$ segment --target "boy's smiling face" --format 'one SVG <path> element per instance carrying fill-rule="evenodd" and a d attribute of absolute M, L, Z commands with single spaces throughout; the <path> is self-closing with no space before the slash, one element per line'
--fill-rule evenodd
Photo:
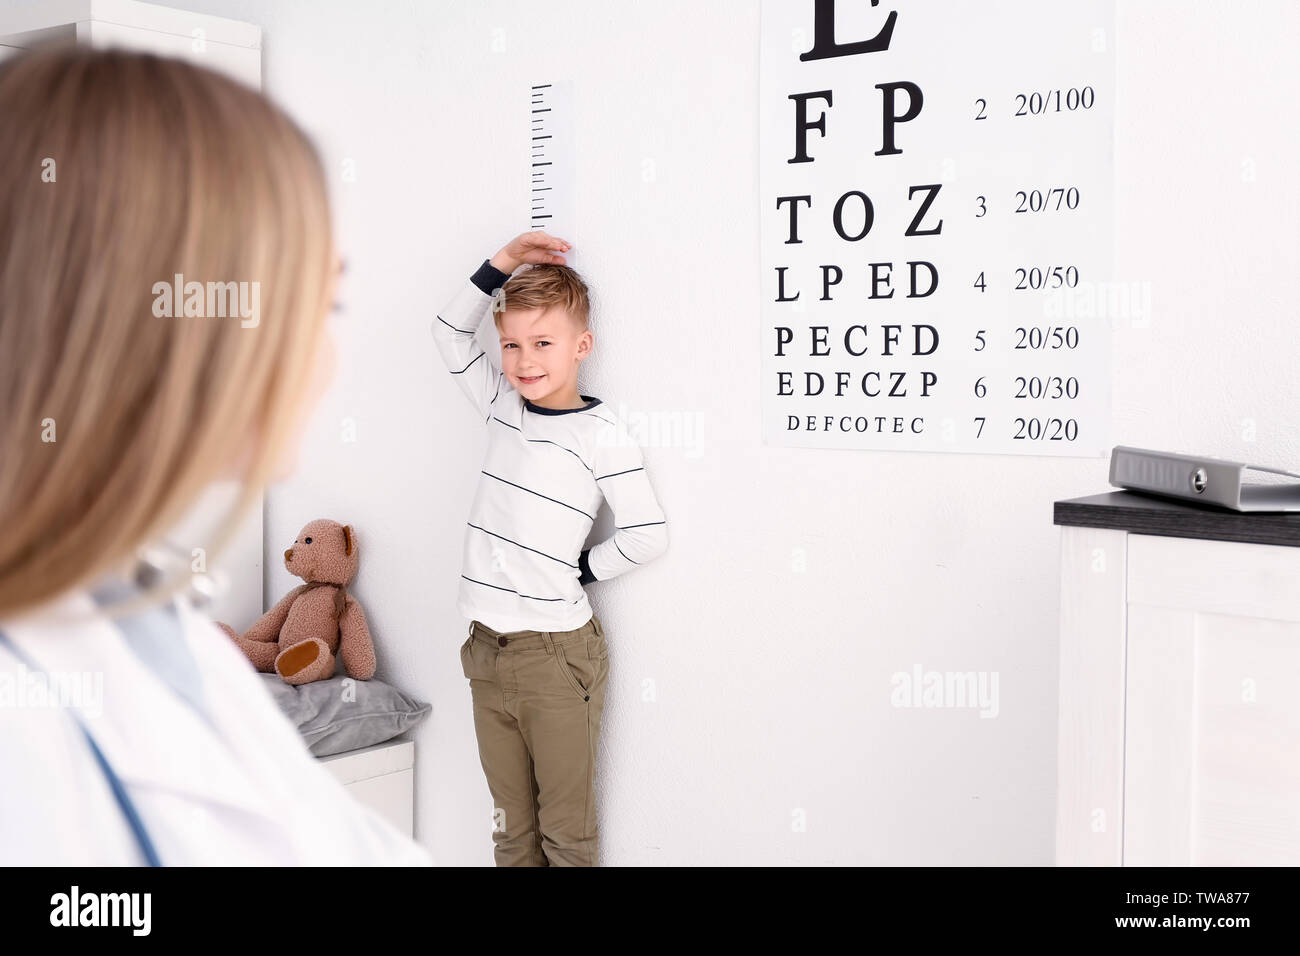
<path fill-rule="evenodd" d="M 508 309 L 500 315 L 498 329 L 501 346 L 501 366 L 509 381 L 520 394 L 534 404 L 550 408 L 575 408 L 583 405 L 577 386 L 577 374 L 580 363 L 591 353 L 594 339 L 590 329 L 584 329 L 561 308 L 553 307 L 544 311 L 540 308 L 525 311 Z"/>

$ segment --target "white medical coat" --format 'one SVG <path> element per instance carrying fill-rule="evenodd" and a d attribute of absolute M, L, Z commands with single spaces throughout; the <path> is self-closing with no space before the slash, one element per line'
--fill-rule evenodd
<path fill-rule="evenodd" d="M 118 627 L 100 611 L 91 592 L 78 589 L 25 614 L 0 619 L 0 630 L 45 674 L 102 676 L 102 706 L 81 707 L 82 719 L 129 794 L 163 865 L 432 865 L 430 854 L 373 810 L 360 803 L 312 756 L 299 732 L 277 706 L 246 657 L 216 625 L 181 596 L 173 599 L 183 638 L 202 681 L 210 723 L 140 659 Z M 65 708 L 32 704 L 30 667 L 0 644 L 0 865 L 142 865 L 146 859 L 81 729 Z M 76 624 L 59 618 L 66 611 L 92 615 Z"/>

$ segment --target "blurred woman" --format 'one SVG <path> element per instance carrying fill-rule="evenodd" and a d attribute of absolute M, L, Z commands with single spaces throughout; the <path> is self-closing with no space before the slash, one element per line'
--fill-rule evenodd
<path fill-rule="evenodd" d="M 212 563 L 264 486 L 293 464 L 300 426 L 331 375 L 334 357 L 327 318 L 337 271 L 324 173 L 314 148 L 296 125 L 262 95 L 210 70 L 147 54 L 70 48 L 30 53 L 0 65 L 0 662 L 0 864 L 429 864 L 426 851 L 355 800 L 314 758 L 237 647 L 180 593 L 190 582 L 188 563 L 154 583 L 137 575 L 137 556 L 185 514 L 214 479 L 238 477 L 244 493 L 207 552 Z M 216 284 L 252 310 L 196 315 L 163 287 L 192 282 Z M 59 688 L 103 689 L 60 703 Z"/>

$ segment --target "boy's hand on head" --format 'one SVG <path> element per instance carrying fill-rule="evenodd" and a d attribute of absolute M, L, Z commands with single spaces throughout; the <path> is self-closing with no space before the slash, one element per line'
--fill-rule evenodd
<path fill-rule="evenodd" d="M 511 240 L 489 260 L 491 265 L 503 272 L 511 273 L 522 264 L 565 264 L 563 257 L 555 253 L 570 251 L 572 245 L 566 241 L 539 230 L 524 233 Z"/>

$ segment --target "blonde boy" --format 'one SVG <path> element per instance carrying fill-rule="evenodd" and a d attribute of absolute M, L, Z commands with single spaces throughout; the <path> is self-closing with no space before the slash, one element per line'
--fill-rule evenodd
<path fill-rule="evenodd" d="M 604 628 L 589 604 L 583 585 L 617 576 L 657 558 L 668 547 L 666 521 L 645 471 L 641 450 L 614 412 L 600 398 L 579 393 L 576 373 L 593 348 L 587 287 L 559 254 L 571 248 L 568 242 L 539 231 L 518 236 L 483 263 L 433 321 L 433 332 L 443 362 L 488 428 L 488 446 L 465 533 L 458 609 L 471 623 L 461 653 L 463 671 L 470 684 L 480 759 L 494 802 L 494 856 L 497 865 L 597 865 L 598 835 L 594 786 L 596 754 L 609 663 Z M 587 550 L 582 548 L 602 501 L 611 506 L 615 533 Z M 487 312 L 493 311 L 500 342 L 499 364 L 474 339 Z M 511 278 L 526 263 L 533 267 Z"/>

